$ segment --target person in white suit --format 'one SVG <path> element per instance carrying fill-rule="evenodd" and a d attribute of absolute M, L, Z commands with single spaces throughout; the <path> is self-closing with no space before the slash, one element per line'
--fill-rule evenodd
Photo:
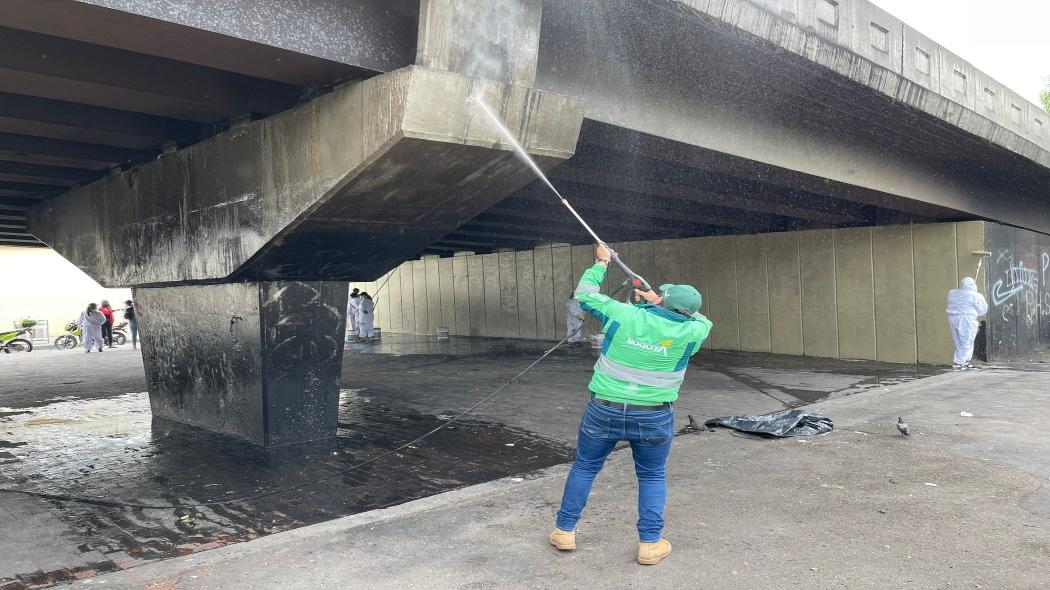
<path fill-rule="evenodd" d="M 347 308 L 347 315 L 349 327 L 354 340 L 360 338 L 358 321 L 360 302 L 361 301 L 358 288 L 354 288 L 349 297 Z"/>
<path fill-rule="evenodd" d="M 948 303 L 947 307 L 948 321 L 955 345 L 955 352 L 953 360 L 953 370 L 966 370 L 972 367 L 970 363 L 974 350 L 974 342 L 979 328 L 978 317 L 985 315 L 988 310 L 988 304 L 984 296 L 979 293 L 975 280 L 970 277 L 966 277 L 961 280 L 959 288 L 950 290 L 948 294 Z"/>
<path fill-rule="evenodd" d="M 359 297 L 358 316 L 356 321 L 358 329 L 358 336 L 362 339 L 369 341 L 374 341 L 374 311 L 375 309 L 374 302 L 371 297 L 367 292 L 362 292 Z"/>
<path fill-rule="evenodd" d="M 77 319 L 76 324 L 81 327 L 84 340 L 85 353 L 90 353 L 93 347 L 97 347 L 98 352 L 102 352 L 104 343 L 101 326 L 107 322 L 106 317 L 99 311 L 96 303 L 90 303 Z"/>

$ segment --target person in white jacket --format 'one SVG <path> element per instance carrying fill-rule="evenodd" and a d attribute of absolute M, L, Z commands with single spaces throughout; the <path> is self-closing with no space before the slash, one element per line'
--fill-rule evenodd
<path fill-rule="evenodd" d="M 358 320 L 361 300 L 358 288 L 354 288 L 349 297 L 347 311 L 348 322 L 350 326 L 350 330 L 353 335 L 353 340 L 357 340 L 360 337 Z"/>
<path fill-rule="evenodd" d="M 953 362 L 953 369 L 964 370 L 971 368 L 970 360 L 974 350 L 974 343 L 978 330 L 978 317 L 985 315 L 988 310 L 988 304 L 985 298 L 978 292 L 975 280 L 970 277 L 964 277 L 960 283 L 960 288 L 950 290 L 948 294 L 948 303 L 947 307 L 948 321 L 955 345 L 955 352 Z"/>
<path fill-rule="evenodd" d="M 362 292 L 359 298 L 358 313 L 356 323 L 358 330 L 358 336 L 370 342 L 374 339 L 374 302 L 371 297 L 367 292 Z"/>
<path fill-rule="evenodd" d="M 90 303 L 77 319 L 76 324 L 81 327 L 84 340 L 85 353 L 90 353 L 93 347 L 97 347 L 98 351 L 102 353 L 104 343 L 102 335 L 102 330 L 101 326 L 107 322 L 106 318 L 98 309 L 96 303 Z"/>

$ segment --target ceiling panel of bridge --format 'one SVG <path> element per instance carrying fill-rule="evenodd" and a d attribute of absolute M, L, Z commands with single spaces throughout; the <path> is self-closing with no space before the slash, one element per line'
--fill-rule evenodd
<path fill-rule="evenodd" d="M 576 155 L 552 171 L 549 178 L 604 240 L 625 241 L 918 222 L 952 221 L 972 218 L 961 212 L 774 169 L 749 160 L 714 153 L 696 147 L 593 121 L 585 121 Z M 447 253 L 461 250 L 487 252 L 502 248 L 529 248 L 551 242 L 581 244 L 593 241 L 544 185 L 536 180 L 431 246 L 430 253 Z"/>
<path fill-rule="evenodd" d="M 87 184 L 115 171 L 157 158 L 164 150 L 188 146 L 242 121 L 263 117 L 289 108 L 337 83 L 374 76 L 373 70 L 216 33 L 79 2 L 40 2 L 36 0 L 11 0 L 4 3 L 4 16 L 0 30 L 0 245 L 43 246 L 26 231 L 25 210 L 76 185 Z"/>
<path fill-rule="evenodd" d="M 166 146 L 186 146 L 226 127 L 232 120 L 263 116 L 288 108 L 311 94 L 310 86 L 373 75 L 373 70 L 175 24 L 80 3 L 8 0 L 0 33 L 0 243 L 36 244 L 25 231 L 24 210 L 33 204 L 118 169 L 156 158 Z M 691 146 L 589 121 L 584 129 L 577 156 L 552 175 L 602 234 L 616 240 L 719 234 L 965 218 L 963 214 L 706 151 Z M 630 24 L 614 12 L 614 20 L 585 29 L 586 37 L 617 35 L 611 59 L 630 60 L 653 79 L 677 76 L 683 92 L 712 91 L 736 97 L 762 92 L 775 100 L 763 103 L 743 101 L 743 107 L 780 109 L 776 114 L 801 124 L 850 134 L 920 157 L 936 157 L 951 173 L 995 175 L 1005 185 L 1030 186 L 1033 169 L 1022 159 L 932 117 L 906 109 L 871 90 L 760 44 L 750 46 L 717 27 L 698 32 L 679 19 L 662 21 L 657 13 L 635 14 Z M 548 241 L 583 243 L 587 238 L 537 182 L 465 225 L 432 248 L 440 252 L 529 246 Z M 576 24 L 550 7 L 579 5 L 573 0 L 558 0 L 544 8 L 571 29 Z M 405 20 L 414 18 L 414 0 L 390 3 Z M 544 35 L 559 30 L 556 19 L 544 22 Z M 656 38 L 661 50 L 631 45 Z M 741 67 L 759 75 L 739 76 Z"/>

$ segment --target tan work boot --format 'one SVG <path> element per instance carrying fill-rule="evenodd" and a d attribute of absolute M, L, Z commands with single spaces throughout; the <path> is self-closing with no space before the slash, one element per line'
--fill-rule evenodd
<path fill-rule="evenodd" d="M 665 539 L 660 539 L 659 541 L 650 543 L 640 542 L 637 559 L 637 563 L 644 565 L 655 565 L 672 553 L 672 545 Z"/>
<path fill-rule="evenodd" d="M 576 549 L 575 532 L 569 532 L 556 528 L 550 535 L 549 540 L 550 544 L 560 551 L 571 551 Z"/>

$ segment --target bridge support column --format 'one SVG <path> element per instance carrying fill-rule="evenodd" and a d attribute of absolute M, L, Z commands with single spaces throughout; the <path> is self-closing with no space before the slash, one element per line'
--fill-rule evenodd
<path fill-rule="evenodd" d="M 154 415 L 269 446 L 333 437 L 337 427 L 338 400 L 345 327 L 347 283 L 276 281 L 134 289 L 142 334 L 142 349 L 152 411 Z"/>
<path fill-rule="evenodd" d="M 420 20 L 416 64 L 431 69 L 461 73 L 470 78 L 497 81 L 518 86 L 530 87 L 535 85 L 543 4 L 541 0 L 421 0 L 420 5 Z"/>

